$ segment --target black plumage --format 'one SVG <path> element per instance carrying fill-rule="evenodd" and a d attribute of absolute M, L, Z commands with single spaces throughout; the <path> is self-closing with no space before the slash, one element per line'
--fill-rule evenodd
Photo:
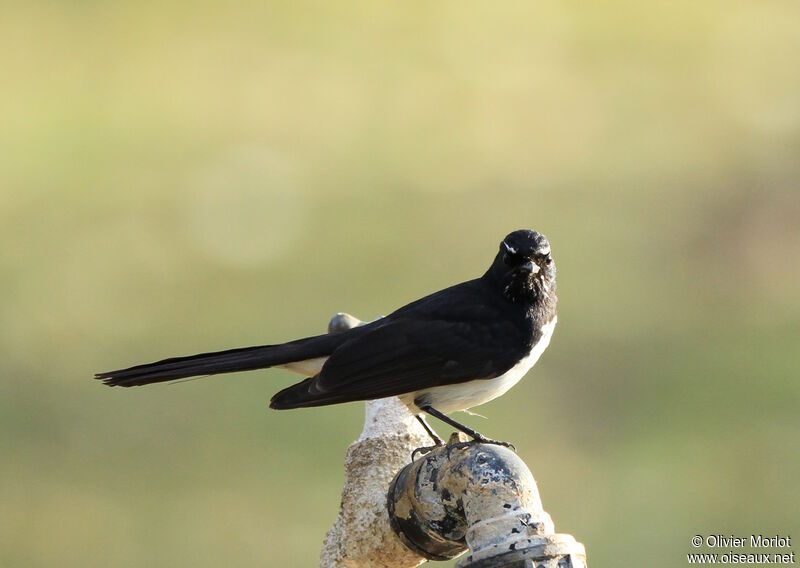
<path fill-rule="evenodd" d="M 190 377 L 274 367 L 319 358 L 327 358 L 318 374 L 280 391 L 272 398 L 270 406 L 277 409 L 308 407 L 410 394 L 410 401 L 435 407 L 431 389 L 499 378 L 528 356 L 541 338 L 545 324 L 554 323 L 556 305 L 555 268 L 547 239 L 535 231 L 520 230 L 507 235 L 488 271 L 481 277 L 445 289 L 415 301 L 374 322 L 339 333 L 314 336 L 281 344 L 251 347 L 168 359 L 115 371 L 99 373 L 95 376 L 109 386 L 136 386 Z"/>

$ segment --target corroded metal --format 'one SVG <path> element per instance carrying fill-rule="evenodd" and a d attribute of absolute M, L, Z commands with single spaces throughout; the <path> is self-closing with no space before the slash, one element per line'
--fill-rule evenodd
<path fill-rule="evenodd" d="M 490 444 L 467 443 L 455 434 L 446 446 L 437 447 L 399 472 L 390 486 L 387 505 L 392 526 L 408 547 L 432 560 L 451 559 L 469 548 L 470 554 L 458 563 L 459 568 L 531 567 L 542 568 L 580 568 L 586 566 L 584 547 L 569 535 L 555 535 L 551 518 L 543 509 L 535 482 L 528 467 L 513 451 L 501 446 Z"/>

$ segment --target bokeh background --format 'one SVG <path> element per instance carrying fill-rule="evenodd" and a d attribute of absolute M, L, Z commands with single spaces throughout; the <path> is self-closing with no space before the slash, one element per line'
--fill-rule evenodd
<path fill-rule="evenodd" d="M 105 388 L 90 379 L 93 372 L 179 354 L 279 341 L 322 331 L 336 310 L 371 319 L 433 290 L 482 274 L 507 231 L 532 227 L 549 235 L 559 271 L 560 322 L 550 349 L 522 384 L 464 421 L 499 438 L 512 440 L 533 470 L 557 527 L 585 542 L 593 566 L 681 566 L 694 534 L 790 534 L 800 539 L 800 191 L 800 5 L 793 1 L 615 2 L 592 5 L 558 2 L 486 4 L 455 2 L 9 2 L 0 23 L 0 566 L 313 566 L 338 507 L 344 449 L 361 431 L 362 404 L 284 413 L 267 411 L 268 396 L 297 378 L 284 371 L 270 371 L 129 390 Z"/>

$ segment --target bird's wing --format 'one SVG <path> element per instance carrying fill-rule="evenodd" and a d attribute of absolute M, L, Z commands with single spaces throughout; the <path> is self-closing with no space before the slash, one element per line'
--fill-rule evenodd
<path fill-rule="evenodd" d="M 411 392 L 428 387 L 496 377 L 508 370 L 526 353 L 524 333 L 511 322 L 503 319 L 449 321 L 444 319 L 408 318 L 400 317 L 387 322 L 362 335 L 344 343 L 334 351 L 325 363 L 320 374 L 276 394 L 272 402 L 273 408 L 291 408 L 379 398 Z"/>

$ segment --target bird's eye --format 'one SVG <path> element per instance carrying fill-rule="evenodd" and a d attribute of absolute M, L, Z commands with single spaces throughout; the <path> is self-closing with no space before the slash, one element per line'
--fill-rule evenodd
<path fill-rule="evenodd" d="M 503 259 L 506 265 L 511 266 L 516 266 L 520 264 L 525 261 L 525 259 L 522 254 L 518 253 L 519 252 L 508 250 L 504 255 Z"/>
<path fill-rule="evenodd" d="M 548 264 L 548 265 L 552 263 L 552 259 L 550 255 L 548 253 L 548 255 L 545 259 L 546 264 Z"/>

